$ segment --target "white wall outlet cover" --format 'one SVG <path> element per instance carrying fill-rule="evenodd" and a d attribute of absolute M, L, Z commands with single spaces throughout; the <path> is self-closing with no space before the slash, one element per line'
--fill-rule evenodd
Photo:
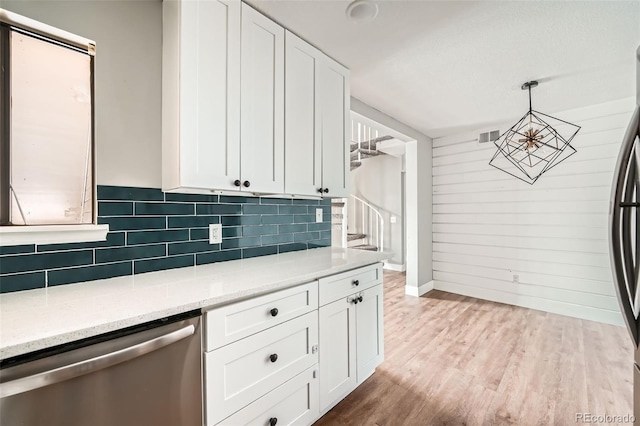
<path fill-rule="evenodd" d="M 222 241 L 222 225 L 220 224 L 210 224 L 209 227 L 209 244 L 220 244 Z"/>
<path fill-rule="evenodd" d="M 317 208 L 316 211 L 316 223 L 321 223 L 323 220 L 323 209 L 319 208 Z"/>

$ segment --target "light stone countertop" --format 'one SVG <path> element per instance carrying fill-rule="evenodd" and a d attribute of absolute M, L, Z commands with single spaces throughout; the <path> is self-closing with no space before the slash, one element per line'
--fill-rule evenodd
<path fill-rule="evenodd" d="M 10 293 L 0 294 L 0 360 L 55 346 L 196 309 L 207 308 L 297 285 L 330 275 L 379 262 L 390 257 L 391 253 L 386 253 L 327 247 L 281 254 L 148 273 Z"/>

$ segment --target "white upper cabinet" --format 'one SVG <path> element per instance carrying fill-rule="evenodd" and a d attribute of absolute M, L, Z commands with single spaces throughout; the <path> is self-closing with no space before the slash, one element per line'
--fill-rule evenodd
<path fill-rule="evenodd" d="M 348 139 L 349 91 L 348 70 L 291 33 L 250 7 L 238 0 L 163 0 L 163 186 L 164 191 L 183 192 L 242 191 L 269 194 L 348 197 Z"/>
<path fill-rule="evenodd" d="M 241 52 L 241 177 L 243 189 L 263 193 L 284 193 L 284 29 L 274 22 L 243 3 L 242 8 Z"/>
<path fill-rule="evenodd" d="M 320 106 L 317 95 L 319 91 L 318 72 L 320 68 L 319 62 L 321 53 L 310 45 L 291 33 L 286 31 L 286 68 L 285 93 L 285 142 L 286 146 L 285 163 L 285 191 L 290 194 L 307 195 L 318 195 L 318 191 L 322 186 L 322 159 L 321 126 L 315 124 L 321 122 Z"/>
<path fill-rule="evenodd" d="M 285 115 L 285 193 L 297 195 L 319 195 L 335 197 L 348 197 L 348 145 L 347 128 L 349 109 L 349 95 L 348 70 L 329 58 L 318 50 L 288 31 L 286 37 Z"/>
<path fill-rule="evenodd" d="M 198 192 L 214 189 L 235 189 L 233 181 L 240 178 L 240 71 L 241 4 L 238 0 L 190 1 L 165 0 L 163 4 L 163 100 L 162 104 L 163 190 L 170 191 L 188 190 Z"/>
<path fill-rule="evenodd" d="M 322 150 L 322 184 L 324 195 L 332 197 L 349 197 L 349 192 L 349 138 L 347 132 L 349 128 L 350 101 L 349 80 L 349 71 L 338 63 L 325 56 L 319 74 Z"/>

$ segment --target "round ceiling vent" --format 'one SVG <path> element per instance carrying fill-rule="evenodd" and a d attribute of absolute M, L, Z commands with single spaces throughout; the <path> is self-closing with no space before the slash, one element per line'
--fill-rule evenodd
<path fill-rule="evenodd" d="M 370 0 L 356 0 L 349 4 L 346 10 L 346 16 L 351 20 L 358 23 L 366 22 L 371 21 L 377 16 L 378 12 L 378 8 L 377 4 Z"/>

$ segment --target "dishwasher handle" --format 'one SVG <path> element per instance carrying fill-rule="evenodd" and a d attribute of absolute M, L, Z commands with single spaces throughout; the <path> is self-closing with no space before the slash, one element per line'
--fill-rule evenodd
<path fill-rule="evenodd" d="M 190 325 L 183 328 L 135 345 L 102 355 L 36 374 L 0 384 L 0 399 L 40 388 L 91 373 L 141 356 L 177 342 L 195 333 L 195 325 Z"/>

